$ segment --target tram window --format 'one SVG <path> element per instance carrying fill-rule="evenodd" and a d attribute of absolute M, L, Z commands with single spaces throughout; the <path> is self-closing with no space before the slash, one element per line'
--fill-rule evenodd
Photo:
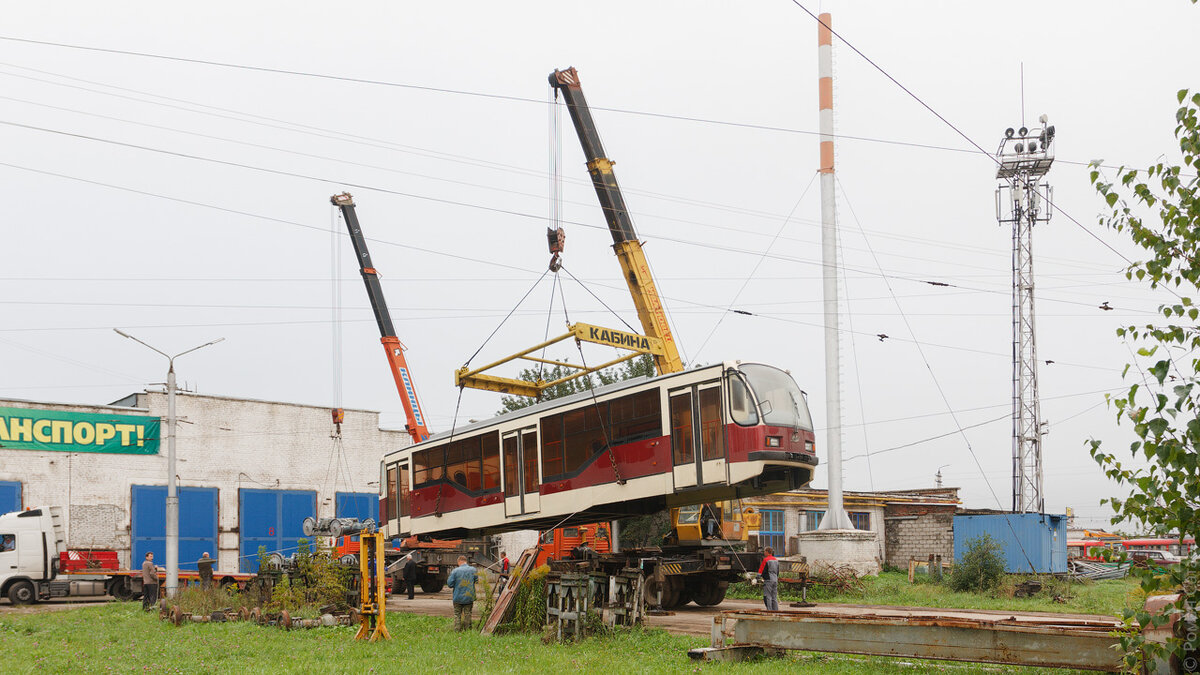
<path fill-rule="evenodd" d="M 758 424 L 758 415 L 747 387 L 742 377 L 732 373 L 728 378 L 730 397 L 730 410 L 734 422 L 743 426 L 753 426 Z"/>
<path fill-rule="evenodd" d="M 720 387 L 711 387 L 699 391 L 702 454 L 704 460 L 718 459 L 724 457 L 724 430 L 721 412 Z"/>
<path fill-rule="evenodd" d="M 611 442 L 613 446 L 645 439 L 658 437 L 662 435 L 661 409 L 658 389 L 654 389 L 613 400 L 610 405 L 611 427 Z"/>
<path fill-rule="evenodd" d="M 413 454 L 414 462 L 414 484 L 418 486 L 438 480 L 443 477 L 444 463 L 444 446 L 420 451 Z"/>
<path fill-rule="evenodd" d="M 686 464 L 694 461 L 692 426 L 692 413 L 691 396 L 688 392 L 670 397 L 670 407 L 674 464 L 679 465 Z"/>
<path fill-rule="evenodd" d="M 565 413 L 564 421 L 565 439 L 565 460 L 564 473 L 572 473 L 581 469 L 592 456 L 605 448 L 605 436 L 596 405 L 590 405 L 584 408 Z"/>
<path fill-rule="evenodd" d="M 484 436 L 482 440 L 482 490 L 491 491 L 498 489 L 500 485 L 499 432 L 494 432 Z"/>
<path fill-rule="evenodd" d="M 406 517 L 410 515 L 409 505 L 410 503 L 410 492 L 408 466 L 402 464 L 399 468 L 399 503 L 398 512 L 400 517 Z"/>
<path fill-rule="evenodd" d="M 387 517 L 389 520 L 397 518 L 397 475 L 398 471 L 396 466 L 392 466 L 386 470 L 386 495 L 388 499 L 387 508 Z"/>
<path fill-rule="evenodd" d="M 524 463 L 524 494 L 531 494 L 539 491 L 538 470 L 538 444 L 536 432 L 530 431 L 522 434 L 523 457 Z"/>
<path fill-rule="evenodd" d="M 562 437 L 563 415 L 559 414 L 544 418 L 541 424 L 542 446 L 542 472 L 545 477 L 563 475 L 563 448 Z"/>
<path fill-rule="evenodd" d="M 503 443 L 504 449 L 504 492 L 506 496 L 516 496 L 518 492 L 519 471 L 518 467 L 517 436 L 515 435 L 504 439 Z"/>
<path fill-rule="evenodd" d="M 479 491 L 481 484 L 481 463 L 480 436 L 466 438 L 455 442 L 448 446 L 446 450 L 446 475 L 455 483 L 471 491 Z"/>

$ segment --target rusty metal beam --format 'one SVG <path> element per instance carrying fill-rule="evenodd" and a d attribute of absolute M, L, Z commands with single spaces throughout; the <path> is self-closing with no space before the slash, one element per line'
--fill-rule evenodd
<path fill-rule="evenodd" d="M 893 608 L 900 611 L 853 613 L 815 609 L 792 611 L 725 611 L 714 617 L 711 649 L 699 650 L 692 657 L 719 661 L 744 651 L 741 647 L 760 647 L 767 650 L 784 649 L 899 657 L 1112 671 L 1120 670 L 1120 656 L 1112 647 L 1115 641 L 1110 635 L 1117 621 L 1066 616 L 1025 614 L 1011 615 L 963 610 L 918 610 L 910 608 Z"/>

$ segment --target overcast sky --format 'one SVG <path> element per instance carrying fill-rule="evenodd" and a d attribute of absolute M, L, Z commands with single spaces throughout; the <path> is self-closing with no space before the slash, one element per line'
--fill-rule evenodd
<path fill-rule="evenodd" d="M 529 298 L 471 363 L 479 365 L 532 345 L 564 328 L 563 302 L 551 302 L 544 233 L 549 205 L 551 128 L 547 73 L 576 66 L 689 364 L 754 359 L 789 369 L 810 398 L 821 444 L 825 428 L 820 280 L 816 21 L 804 10 L 833 12 L 834 29 L 917 98 L 835 39 L 835 116 L 837 152 L 844 297 L 842 327 L 846 489 L 929 488 L 939 467 L 969 507 L 1009 507 L 1011 496 L 1011 231 L 996 224 L 994 164 L 930 109 L 991 153 L 1008 126 L 1033 125 L 1043 112 L 1057 128 L 1057 161 L 1049 176 L 1059 211 L 1035 232 L 1038 346 L 1046 436 L 1044 456 L 1048 510 L 1072 506 L 1085 523 L 1105 522 L 1099 497 L 1116 493 L 1086 453 L 1087 437 L 1125 449 L 1130 431 L 1116 425 L 1103 393 L 1119 391 L 1130 350 L 1113 335 L 1118 325 L 1151 321 L 1162 297 L 1122 276 L 1139 251 L 1096 222 L 1102 204 L 1088 184 L 1086 161 L 1142 166 L 1178 156 L 1172 135 L 1176 90 L 1199 87 L 1195 46 L 1200 10 L 1184 0 L 1142 3 L 799 2 L 758 0 L 750 2 L 131 3 L 5 3 L 0 38 L 0 186 L 5 206 L 0 293 L 0 397 L 104 404 L 165 378 L 162 358 L 111 331 L 117 326 L 172 354 L 221 336 L 227 341 L 179 359 L 179 378 L 203 393 L 332 405 L 336 388 L 332 276 L 342 279 L 343 405 L 382 411 L 385 426 L 402 427 L 403 416 L 348 241 L 334 264 L 332 193 L 353 193 L 431 428 L 449 429 L 459 400 L 452 377 L 532 287 Z M 637 324 L 573 130 L 564 114 L 562 138 L 566 271 L 562 276 L 568 318 L 615 327 Z M 456 413 L 459 422 L 491 416 L 499 407 L 498 395 L 467 390 Z M 551 356 L 578 358 L 572 344 Z"/>

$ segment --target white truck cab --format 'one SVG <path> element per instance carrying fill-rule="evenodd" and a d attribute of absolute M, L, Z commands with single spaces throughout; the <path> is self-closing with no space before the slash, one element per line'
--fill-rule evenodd
<path fill-rule="evenodd" d="M 0 596 L 6 597 L 14 604 L 25 604 L 35 602 L 44 595 L 44 588 L 57 577 L 60 554 L 67 551 L 60 507 L 39 507 L 0 515 Z"/>

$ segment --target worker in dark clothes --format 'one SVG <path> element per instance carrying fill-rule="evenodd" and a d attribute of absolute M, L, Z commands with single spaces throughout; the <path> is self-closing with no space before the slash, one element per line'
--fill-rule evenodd
<path fill-rule="evenodd" d="M 148 611 L 154 607 L 158 600 L 159 588 L 158 568 L 153 563 L 154 556 L 153 552 L 147 552 L 142 566 L 143 610 Z"/>
<path fill-rule="evenodd" d="M 210 590 L 213 585 L 213 571 L 214 559 L 210 557 L 208 552 L 204 552 L 202 556 L 197 562 L 197 567 L 202 590 Z"/>
<path fill-rule="evenodd" d="M 758 572 L 762 579 L 764 603 L 767 610 L 779 610 L 777 596 L 779 573 L 779 561 L 774 555 L 773 547 L 768 546 L 764 549 L 765 555 Z"/>
<path fill-rule="evenodd" d="M 716 539 L 720 533 L 720 522 L 717 513 L 716 506 L 712 504 L 704 504 L 702 508 L 701 516 L 705 531 L 704 537 L 707 539 Z"/>
<path fill-rule="evenodd" d="M 402 568 L 402 577 L 404 581 L 407 593 L 407 597 L 410 601 L 414 599 L 416 580 L 416 563 L 413 558 L 411 553 L 405 556 L 405 561 Z"/>

